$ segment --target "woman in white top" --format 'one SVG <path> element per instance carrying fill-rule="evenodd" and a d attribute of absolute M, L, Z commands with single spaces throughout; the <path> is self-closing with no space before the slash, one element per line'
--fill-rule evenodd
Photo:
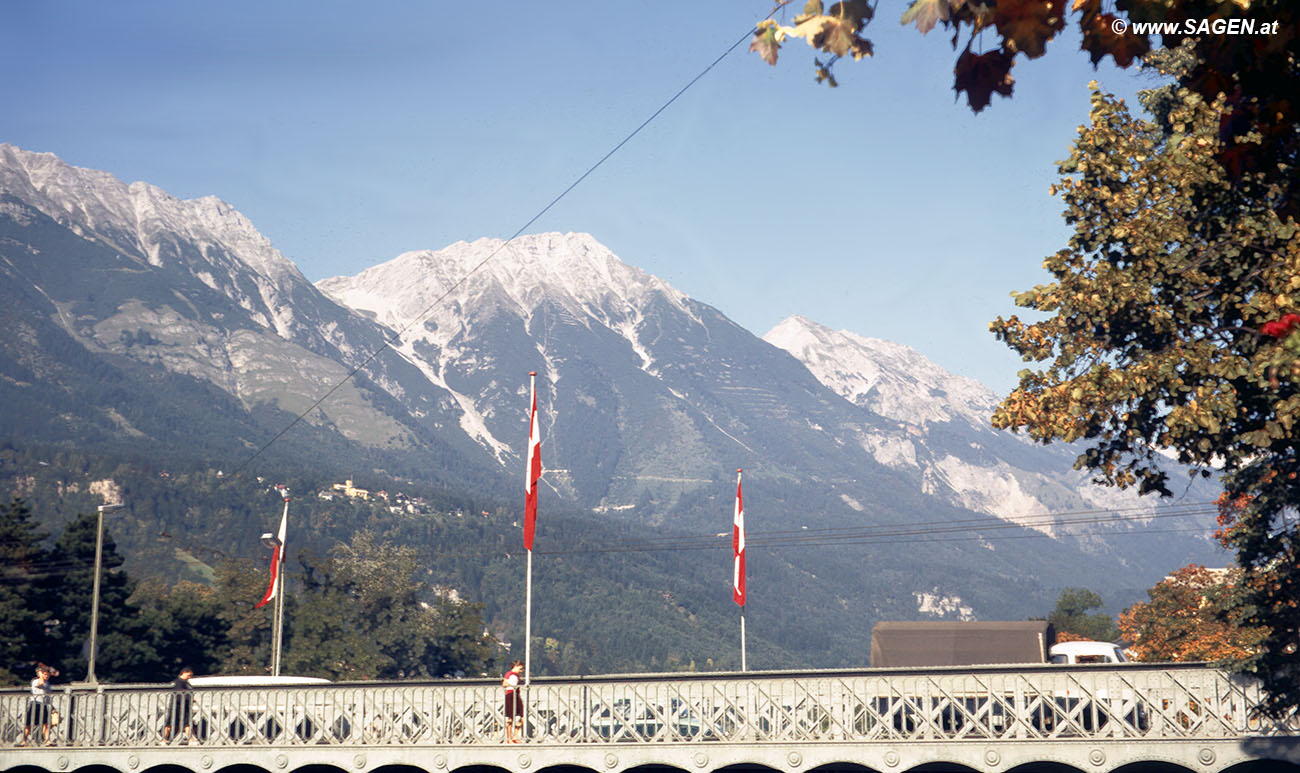
<path fill-rule="evenodd" d="M 525 667 L 521 660 L 516 660 L 502 679 L 502 684 L 505 694 L 506 743 L 520 743 L 524 711 L 521 692 L 519 688 L 521 675 Z"/>
<path fill-rule="evenodd" d="M 50 744 L 50 726 L 52 711 L 52 687 L 49 680 L 58 674 L 57 670 L 43 663 L 38 663 L 36 667 L 36 678 L 31 681 L 31 695 L 26 712 L 22 746 L 27 744 L 33 727 L 40 726 L 42 733 L 42 744 Z"/>

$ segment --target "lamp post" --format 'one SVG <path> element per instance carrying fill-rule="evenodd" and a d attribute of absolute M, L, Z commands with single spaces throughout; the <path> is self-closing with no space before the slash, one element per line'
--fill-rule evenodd
<path fill-rule="evenodd" d="M 91 684 L 98 684 L 95 670 L 97 647 L 97 635 L 102 557 L 103 529 L 104 513 L 119 510 L 126 506 L 122 503 L 114 503 L 98 506 L 97 533 L 93 579 L 92 602 L 90 629 L 88 670 L 86 681 Z"/>

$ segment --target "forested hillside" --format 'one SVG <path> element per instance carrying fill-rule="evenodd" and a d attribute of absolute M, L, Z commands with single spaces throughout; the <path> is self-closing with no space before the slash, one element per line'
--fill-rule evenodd
<path fill-rule="evenodd" d="M 259 542 L 260 533 L 275 530 L 283 504 L 274 484 L 290 486 L 286 668 L 334 678 L 457 674 L 491 670 L 522 652 L 524 561 L 516 508 L 492 501 L 472 502 L 374 473 L 353 483 L 389 492 L 390 502 L 317 496 L 339 481 L 305 472 L 228 476 L 217 470 L 160 469 L 159 465 L 56 449 L 18 449 L 10 445 L 0 450 L 0 472 L 22 496 L 7 508 L 2 540 L 7 550 L 24 543 L 40 558 L 26 563 L 16 557 L 5 581 L 10 629 L 29 619 L 62 620 L 22 648 L 4 652 L 1 666 L 16 681 L 32 660 L 50 661 L 77 679 L 84 669 L 96 505 L 120 498 L 128 507 L 106 516 L 105 581 L 102 597 L 99 676 L 111 680 L 161 680 L 184 661 L 203 671 L 258 672 L 269 664 L 270 606 L 252 610 L 266 588 L 269 552 Z M 730 603 L 728 542 L 703 550 L 637 550 L 649 537 L 624 524 L 543 509 L 535 555 L 533 659 L 537 673 L 592 673 L 649 670 L 730 669 L 740 664 L 736 608 Z M 347 640 L 359 624 L 348 619 L 375 588 L 349 580 L 343 555 L 356 557 L 357 539 L 370 540 L 366 558 L 387 566 L 389 581 L 419 589 L 418 600 L 438 606 L 454 599 L 459 633 L 475 627 L 473 640 L 487 634 L 482 652 L 450 660 L 447 668 L 368 662 L 326 663 L 321 651 L 367 652 L 384 636 Z M 750 660 L 771 668 L 811 664 L 807 657 L 793 654 L 803 616 L 774 602 L 759 614 L 772 633 L 751 630 Z M 786 588 L 801 582 L 795 569 L 770 559 L 768 569 Z M 865 662 L 851 642 L 828 648 L 839 662 Z M 15 524 L 22 511 L 31 525 L 26 543 Z M 399 490 L 405 497 L 402 511 L 393 503 Z"/>

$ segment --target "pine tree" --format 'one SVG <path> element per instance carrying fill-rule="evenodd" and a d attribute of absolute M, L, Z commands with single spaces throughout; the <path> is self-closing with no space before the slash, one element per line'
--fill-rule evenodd
<path fill-rule="evenodd" d="M 47 615 L 38 586 L 42 573 L 50 571 L 47 553 L 40 545 L 47 535 L 35 524 L 30 511 L 21 499 L 14 499 L 0 511 L 0 679 L 6 684 L 21 683 L 31 678 L 31 664 L 47 656 L 41 650 L 43 643 L 42 632 Z"/>

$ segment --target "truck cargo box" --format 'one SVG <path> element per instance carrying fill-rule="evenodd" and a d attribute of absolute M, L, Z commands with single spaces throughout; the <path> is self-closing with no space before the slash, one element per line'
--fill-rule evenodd
<path fill-rule="evenodd" d="M 1047 621 L 989 621 L 975 622 L 929 621 L 921 622 L 887 621 L 875 624 L 872 632 L 870 658 L 871 666 L 876 668 L 981 665 L 1019 663 L 1043 663 L 1048 661 L 1048 652 L 1055 639 L 1053 627 Z"/>

